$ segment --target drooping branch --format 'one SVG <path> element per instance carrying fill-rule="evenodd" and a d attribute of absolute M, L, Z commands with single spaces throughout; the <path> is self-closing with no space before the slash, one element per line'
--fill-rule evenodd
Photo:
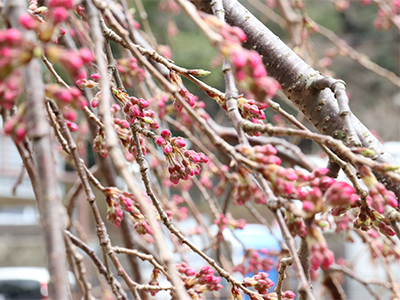
<path fill-rule="evenodd" d="M 341 115 L 338 103 L 334 93 L 329 89 L 318 90 L 310 88 L 315 80 L 320 80 L 324 77 L 311 67 L 299 57 L 273 33 L 258 20 L 243 6 L 237 0 L 223 0 L 226 20 L 230 25 L 239 27 L 245 32 L 247 39 L 245 46 L 256 50 L 263 58 L 263 62 L 269 75 L 278 80 L 284 93 L 304 114 L 317 129 L 322 133 L 342 140 L 346 143 L 351 144 L 347 133 L 348 129 L 345 120 Z M 395 160 L 372 134 L 353 114 L 351 124 L 363 146 L 372 149 L 377 155 L 373 158 L 378 162 L 390 164 L 396 164 Z M 379 181 L 383 183 L 400 198 L 400 184 L 395 183 L 384 174 L 376 174 Z M 211 13 L 210 0 L 197 0 L 192 2 L 199 8 Z"/>

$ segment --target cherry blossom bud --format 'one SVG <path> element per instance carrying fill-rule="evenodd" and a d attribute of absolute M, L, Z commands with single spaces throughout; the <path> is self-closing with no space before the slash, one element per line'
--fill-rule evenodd
<path fill-rule="evenodd" d="M 175 140 L 175 144 L 180 148 L 182 148 L 186 146 L 186 143 L 184 139 L 182 138 L 178 138 Z"/>
<path fill-rule="evenodd" d="M 16 44 L 20 43 L 22 39 L 22 35 L 20 31 L 16 29 L 12 28 L 8 29 L 7 29 L 5 36 L 5 39 L 7 43 L 12 44 Z"/>
<path fill-rule="evenodd" d="M 79 51 L 80 57 L 81 57 L 84 64 L 88 64 L 94 61 L 94 57 L 93 53 L 89 50 L 85 48 L 80 48 Z M 92 77 L 94 80 L 93 76 L 92 74 Z"/>
<path fill-rule="evenodd" d="M 101 77 L 100 74 L 96 73 L 94 74 L 91 75 L 91 76 L 95 82 L 98 82 Z"/>
<path fill-rule="evenodd" d="M 79 130 L 79 129 L 78 125 L 69 121 L 66 121 L 68 127 L 71 132 L 75 132 L 75 131 Z"/>
<path fill-rule="evenodd" d="M 163 148 L 164 155 L 165 153 L 166 155 L 172 152 L 172 147 L 170 145 L 165 145 Z"/>
<path fill-rule="evenodd" d="M 171 136 L 171 132 L 167 129 L 165 129 L 161 131 L 161 136 L 165 138 L 169 138 Z"/>
<path fill-rule="evenodd" d="M 65 22 L 68 18 L 68 14 L 67 10 L 63 7 L 56 7 L 52 10 L 51 11 L 51 16 L 54 21 L 56 24 L 59 23 Z"/>
<path fill-rule="evenodd" d="M 29 30 L 32 29 L 34 29 L 36 27 L 36 23 L 35 19 L 29 14 L 27 13 L 20 15 L 19 21 L 22 26 Z"/>

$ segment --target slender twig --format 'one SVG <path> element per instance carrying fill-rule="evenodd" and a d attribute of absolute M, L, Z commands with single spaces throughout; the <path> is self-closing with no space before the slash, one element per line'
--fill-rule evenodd
<path fill-rule="evenodd" d="M 293 263 L 296 267 L 297 272 L 296 273 L 299 282 L 298 283 L 299 287 L 298 289 L 300 294 L 305 292 L 307 295 L 309 300 L 316 299 L 312 291 L 306 275 L 296 249 L 296 244 L 287 227 L 283 218 L 280 210 L 277 210 L 275 214 L 279 225 L 280 225 L 283 237 L 289 249 L 291 256 L 293 259 Z"/>
<path fill-rule="evenodd" d="M 150 262 L 154 267 L 158 269 L 168 278 L 170 278 L 169 274 L 166 272 L 165 268 L 158 263 L 154 258 L 152 255 L 142 253 L 137 250 L 133 249 L 129 249 L 120 247 L 113 247 L 113 249 L 117 254 L 122 253 L 135 256 L 141 259 L 141 260 Z"/>
<path fill-rule="evenodd" d="M 98 14 L 94 12 L 94 8 L 90 5 L 87 5 L 90 26 L 92 30 L 95 44 L 95 55 L 101 77 L 100 81 L 101 91 L 100 113 L 103 117 L 107 139 L 106 140 L 107 147 L 110 157 L 112 157 L 116 168 L 124 179 L 131 191 L 138 201 L 145 214 L 149 220 L 150 225 L 154 232 L 154 238 L 160 251 L 162 260 L 166 265 L 172 278 L 173 285 L 175 286 L 178 298 L 183 299 L 189 298 L 185 293 L 181 282 L 172 266 L 172 259 L 164 243 L 162 235 L 154 216 L 151 208 L 140 192 L 120 150 L 118 147 L 118 139 L 114 130 L 109 109 L 111 96 L 110 89 L 110 83 L 107 74 L 107 68 L 102 49 L 104 43 L 100 28 Z M 103 4 L 102 1 L 93 0 L 95 5 L 104 12 L 108 12 L 107 19 L 116 22 L 112 15 Z M 125 30 L 119 28 L 126 34 Z"/>
<path fill-rule="evenodd" d="M 286 275 L 285 272 L 287 267 L 292 265 L 293 264 L 293 260 L 290 256 L 290 258 L 282 258 L 280 261 L 278 272 L 279 275 L 278 280 L 276 284 L 275 290 L 274 290 L 277 295 L 278 300 L 282 300 L 282 287 L 284 279 L 286 279 Z"/>
<path fill-rule="evenodd" d="M 360 277 L 353 271 L 345 266 L 341 266 L 334 264 L 329 267 L 328 271 L 331 272 L 341 272 L 347 275 L 351 278 L 363 284 L 368 291 L 374 298 L 378 300 L 382 298 L 376 293 L 375 293 L 374 289 L 370 287 L 370 284 L 380 284 L 390 289 L 391 287 L 390 283 L 385 282 L 381 282 L 366 280 Z"/>
<path fill-rule="evenodd" d="M 224 57 L 222 69 L 224 76 L 226 90 L 225 93 L 227 110 L 229 118 L 232 122 L 237 132 L 239 143 L 244 144 L 249 144 L 244 132 L 240 125 L 242 121 L 242 117 L 240 114 L 238 107 L 238 99 L 239 95 L 238 91 L 236 87 L 235 80 L 232 70 L 231 64 Z M 225 12 L 221 0 L 213 0 L 211 4 L 212 9 L 214 14 L 217 18 L 223 22 L 225 22 Z"/>
<path fill-rule="evenodd" d="M 331 148 L 337 152 L 343 157 L 345 157 L 351 161 L 353 165 L 357 165 L 362 164 L 368 166 L 375 171 L 384 174 L 393 180 L 393 181 L 400 182 L 400 174 L 395 172 L 389 171 L 393 169 L 390 165 L 379 163 L 375 161 L 371 160 L 359 155 L 354 154 L 351 149 L 345 146 L 342 141 L 332 138 L 332 137 L 314 133 L 304 130 L 300 130 L 274 126 L 270 124 L 263 125 L 251 123 L 250 121 L 243 121 L 243 129 L 247 132 L 252 132 L 256 131 L 270 135 L 281 136 L 300 136 L 306 139 L 311 139 L 317 142 L 325 145 Z"/>
<path fill-rule="evenodd" d="M 25 165 L 22 165 L 19 173 L 17 179 L 12 188 L 12 195 L 15 196 L 16 196 L 16 192 L 18 187 L 22 182 L 25 174 Z"/>
<path fill-rule="evenodd" d="M 90 291 L 91 289 L 91 285 L 88 281 L 85 274 L 86 272 L 85 267 L 83 261 L 83 256 L 78 252 L 67 234 L 65 234 L 66 244 L 67 249 L 69 250 L 76 264 L 78 273 L 78 279 L 83 289 L 84 299 L 87 300 L 93 300 L 95 299 L 92 295 Z"/>
<path fill-rule="evenodd" d="M 99 271 L 106 279 L 110 285 L 114 294 L 117 298 L 118 299 L 128 299 L 126 294 L 121 287 L 121 286 L 118 281 L 113 277 L 115 276 L 108 277 L 107 269 L 106 268 L 101 260 L 89 246 L 77 237 L 70 232 L 69 231 L 65 231 L 65 232 L 70 239 L 71 239 L 72 243 L 81 249 L 90 257 L 92 261 Z"/>

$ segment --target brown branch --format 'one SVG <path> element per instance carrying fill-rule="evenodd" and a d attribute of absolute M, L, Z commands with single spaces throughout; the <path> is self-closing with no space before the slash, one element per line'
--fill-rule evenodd
<path fill-rule="evenodd" d="M 235 0 L 222 0 L 224 6 L 227 24 L 240 27 L 245 33 L 247 37 L 246 47 L 256 49 L 263 58 L 268 74 L 278 80 L 281 85 L 281 89 L 288 97 L 305 115 L 318 130 L 321 133 L 335 137 L 345 139 L 346 137 L 343 133 L 344 124 L 333 92 L 327 89 L 314 93 L 309 92 L 306 86 L 310 79 L 321 77 L 317 71 L 313 69 L 299 57 L 267 28 L 260 22 L 246 9 Z M 376 155 L 376 161 L 381 163 L 396 164 L 394 158 L 384 149 L 382 145 L 356 117 L 353 117 L 353 126 L 361 142 L 363 147 L 369 148 L 375 151 Z M 391 177 L 386 174 L 379 174 L 377 177 L 379 181 L 384 182 L 390 190 L 394 191 L 398 198 L 400 196 L 400 185 L 394 183 Z M 206 11 L 210 11 L 209 2 L 206 0 L 197 0 L 193 2 L 202 4 Z"/>
<path fill-rule="evenodd" d="M 238 100 L 239 94 L 235 83 L 235 79 L 232 70 L 231 64 L 224 57 L 222 69 L 224 75 L 225 85 L 226 90 L 225 93 L 227 111 L 229 119 L 231 120 L 237 132 L 238 139 L 240 144 L 249 144 L 244 132 L 240 125 L 242 121 L 242 117 L 240 114 L 238 107 Z M 225 12 L 221 0 L 213 0 L 210 5 L 211 5 L 214 14 L 217 18 L 223 22 L 225 22 Z M 196 16 L 192 16 L 192 21 L 193 19 Z"/>
<path fill-rule="evenodd" d="M 172 281 L 176 289 L 177 295 L 180 299 L 186 299 L 189 297 L 185 293 L 181 282 L 172 266 L 172 259 L 164 243 L 162 235 L 154 216 L 151 208 L 140 192 L 130 171 L 127 166 L 124 158 L 118 146 L 118 139 L 114 130 L 112 123 L 110 111 L 110 102 L 111 96 L 109 87 L 110 85 L 107 74 L 107 67 L 104 58 L 102 48 L 103 44 L 103 37 L 101 33 L 98 14 L 94 12 L 94 8 L 90 5 L 87 5 L 87 9 L 90 13 L 89 19 L 95 44 L 95 55 L 101 77 L 100 84 L 102 92 L 100 106 L 100 113 L 103 117 L 103 121 L 105 126 L 107 147 L 110 157 L 112 157 L 116 168 L 127 183 L 128 187 L 136 198 L 148 219 L 151 226 L 154 232 L 154 238 L 160 251 L 162 260 L 166 265 L 172 278 Z M 94 4 L 101 10 L 108 13 L 106 19 L 115 21 L 112 15 L 107 9 L 102 1 L 93 0 Z M 125 34 L 126 30 L 122 29 Z"/>
<path fill-rule="evenodd" d="M 331 137 L 304 130 L 299 130 L 281 127 L 276 127 L 270 124 L 263 125 L 251 123 L 250 121 L 245 121 L 242 123 L 243 129 L 247 132 L 251 132 L 258 131 L 262 133 L 267 133 L 268 135 L 283 136 L 300 136 L 306 139 L 311 139 L 328 147 L 339 153 L 341 157 L 346 157 L 352 164 L 356 166 L 361 164 L 369 166 L 373 170 L 378 173 L 381 173 L 396 182 L 400 182 L 400 173 L 390 171 L 393 167 L 390 165 L 371 160 L 359 155 L 354 154 L 351 149 L 346 147 L 342 141 L 334 139 Z"/>
<path fill-rule="evenodd" d="M 135 256 L 141 259 L 141 260 L 150 262 L 154 267 L 158 269 L 168 278 L 170 278 L 170 275 L 166 272 L 165 268 L 158 263 L 154 258 L 152 255 L 142 253 L 137 250 L 133 249 L 129 249 L 120 247 L 113 247 L 113 249 L 117 254 L 122 253 L 130 255 Z"/>
<path fill-rule="evenodd" d="M 369 286 L 374 283 L 369 280 L 366 280 L 360 277 L 353 271 L 345 266 L 342 266 L 334 264 L 329 267 L 328 272 L 341 272 L 345 274 L 351 278 L 363 284 L 368 291 L 374 298 L 378 300 L 382 298 L 376 293 L 375 293 L 374 289 Z M 375 280 L 374 284 L 380 284 L 380 283 L 388 288 L 392 287 L 389 283 L 385 282 L 376 282 Z"/>
<path fill-rule="evenodd" d="M 287 227 L 283 218 L 280 210 L 277 210 L 275 214 L 279 225 L 281 229 L 283 238 L 284 238 L 285 242 L 289 249 L 291 256 L 293 260 L 293 263 L 296 267 L 297 273 L 296 271 L 296 276 L 298 279 L 298 289 L 301 299 L 316 299 L 312 291 L 312 288 L 309 283 L 308 279 L 307 270 L 303 269 L 303 263 L 300 259 L 296 249 L 296 244 Z"/>
<path fill-rule="evenodd" d="M 92 295 L 90 291 L 91 289 L 91 285 L 88 281 L 85 274 L 86 272 L 83 260 L 83 256 L 78 252 L 67 234 L 65 234 L 66 245 L 67 251 L 69 251 L 74 260 L 77 267 L 78 275 L 77 279 L 80 283 L 82 287 L 85 300 L 93 300 L 95 299 Z"/>
<path fill-rule="evenodd" d="M 287 267 L 292 265 L 293 264 L 293 260 L 290 256 L 290 258 L 282 258 L 280 261 L 278 272 L 279 275 L 278 280 L 276 284 L 275 290 L 274 290 L 277 295 L 278 300 L 282 300 L 282 285 L 285 278 L 286 280 L 286 276 L 285 272 Z"/>
<path fill-rule="evenodd" d="M 113 275 L 110 278 L 108 275 L 107 270 L 100 258 L 96 255 L 93 249 L 92 249 L 85 243 L 77 237 L 70 232 L 66 230 L 65 232 L 70 239 L 71 239 L 72 243 L 81 249 L 90 257 L 92 261 L 99 271 L 106 279 L 110 285 L 114 294 L 117 298 L 117 299 L 121 299 L 125 300 L 128 299 L 126 294 L 121 287 L 121 286 L 117 280 L 115 279 Z"/>

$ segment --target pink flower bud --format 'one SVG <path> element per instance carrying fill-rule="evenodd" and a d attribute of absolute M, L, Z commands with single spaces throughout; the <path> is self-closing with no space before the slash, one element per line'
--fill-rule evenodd
<path fill-rule="evenodd" d="M 234 66 L 238 69 L 239 69 L 243 68 L 246 64 L 246 58 L 244 54 L 245 53 L 243 53 L 238 52 L 234 54 L 232 58 Z"/>
<path fill-rule="evenodd" d="M 149 105 L 149 103 L 145 100 L 141 98 L 139 100 L 138 98 L 138 103 L 139 107 L 143 109 L 148 107 Z"/>
<path fill-rule="evenodd" d="M 88 64 L 92 62 L 94 60 L 94 56 L 92 52 L 89 50 L 85 48 L 80 48 L 79 51 L 80 57 L 81 57 L 84 64 Z M 92 77 L 94 80 L 93 76 Z"/>
<path fill-rule="evenodd" d="M 303 210 L 307 212 L 311 212 L 314 211 L 315 207 L 315 206 L 312 202 L 308 201 L 304 201 L 303 204 Z"/>
<path fill-rule="evenodd" d="M 196 106 L 195 105 L 195 100 L 194 96 L 190 93 L 187 93 L 185 96 L 185 101 L 192 107 Z"/>
<path fill-rule="evenodd" d="M 76 111 L 72 110 L 67 110 L 63 112 L 64 118 L 69 121 L 75 121 L 77 117 L 77 115 Z"/>
<path fill-rule="evenodd" d="M 241 43 L 245 42 L 247 38 L 246 35 L 241 28 L 237 27 L 232 27 L 232 31 L 239 39 Z"/>
<path fill-rule="evenodd" d="M 91 106 L 94 108 L 98 107 L 99 103 L 98 99 L 97 98 L 93 98 L 91 101 Z"/>
<path fill-rule="evenodd" d="M 203 163 L 207 163 L 209 160 L 205 154 L 203 153 L 199 153 L 200 159 L 201 157 L 201 162 Z"/>
<path fill-rule="evenodd" d="M 323 189 L 327 189 L 335 182 L 333 178 L 328 177 L 324 177 L 320 180 L 319 185 L 319 187 Z"/>
<path fill-rule="evenodd" d="M 175 173 L 173 174 L 171 174 L 170 179 L 171 182 L 176 185 L 179 183 L 179 178 L 177 174 Z"/>
<path fill-rule="evenodd" d="M 56 98 L 60 101 L 64 102 L 65 103 L 70 103 L 72 100 L 72 96 L 69 90 L 65 88 L 65 89 L 63 88 L 61 89 L 55 93 Z"/>
<path fill-rule="evenodd" d="M 161 131 L 161 136 L 165 138 L 167 138 L 171 136 L 171 134 L 170 130 L 166 129 L 165 129 Z"/>
<path fill-rule="evenodd" d="M 75 53 L 76 52 L 69 51 L 68 57 L 67 59 L 67 63 L 71 69 L 76 69 L 76 70 L 82 67 L 83 66 L 83 62 L 82 58 Z"/>
<path fill-rule="evenodd" d="M 384 196 L 385 199 L 388 204 L 393 207 L 397 208 L 398 206 L 398 202 L 393 192 L 389 191 L 387 191 Z"/>
<path fill-rule="evenodd" d="M 11 134 L 12 130 L 13 130 L 14 124 L 13 119 L 11 119 L 7 121 L 4 125 L 4 133 L 7 135 Z"/>
<path fill-rule="evenodd" d="M 164 155 L 165 153 L 166 155 L 172 152 L 172 147 L 170 145 L 165 145 L 163 148 Z"/>
<path fill-rule="evenodd" d="M 36 27 L 36 23 L 35 19 L 29 14 L 27 13 L 20 15 L 19 21 L 22 26 L 29 30 L 32 29 L 34 29 Z"/>
<path fill-rule="evenodd" d="M 87 87 L 87 80 L 84 78 L 80 79 L 79 79 L 75 82 L 78 87 L 83 90 L 84 89 Z"/>
<path fill-rule="evenodd" d="M 267 74 L 267 73 L 264 66 L 263 65 L 259 65 L 253 70 L 252 75 L 252 77 L 257 78 L 265 77 Z"/>
<path fill-rule="evenodd" d="M 163 137 L 160 136 L 156 138 L 155 143 L 159 146 L 161 147 L 164 143 L 165 144 L 166 141 L 165 140 Z"/>
<path fill-rule="evenodd" d="M 205 266 L 201 268 L 200 273 L 203 274 L 207 273 L 210 269 L 210 267 L 209 266 Z"/>
<path fill-rule="evenodd" d="M 177 144 L 177 147 L 182 148 L 186 146 L 186 143 L 184 139 L 179 137 L 179 139 L 178 137 L 175 141 L 176 146 Z"/>
<path fill-rule="evenodd" d="M 8 29 L 7 29 L 5 37 L 6 42 L 12 44 L 16 44 L 21 42 L 22 40 L 22 35 L 20 31 L 16 29 L 12 28 Z"/>
<path fill-rule="evenodd" d="M 66 121 L 68 127 L 71 132 L 75 132 L 75 131 L 79 130 L 79 129 L 78 125 L 69 121 Z"/>
<path fill-rule="evenodd" d="M 19 140 L 23 140 L 25 138 L 26 134 L 26 130 L 24 126 L 19 126 L 15 133 L 15 135 L 18 141 Z"/>
<path fill-rule="evenodd" d="M 68 14 L 67 10 L 63 7 L 55 7 L 51 12 L 50 14 L 52 19 L 53 19 L 56 24 L 59 23 L 65 22 L 68 18 Z"/>
<path fill-rule="evenodd" d="M 282 295 L 282 296 L 285 300 L 294 299 L 296 295 L 295 294 L 294 292 L 290 291 L 285 291 Z"/>
<path fill-rule="evenodd" d="M 91 77 L 92 77 L 94 81 L 99 82 L 97 81 L 101 78 L 100 74 L 96 73 L 94 74 L 92 74 Z"/>
<path fill-rule="evenodd" d="M 262 65 L 262 60 L 259 54 L 255 51 L 250 51 L 250 53 L 248 55 L 248 61 L 249 65 L 253 68 L 255 68 L 259 65 Z"/>
<path fill-rule="evenodd" d="M 329 171 L 329 169 L 324 167 L 320 167 L 322 168 L 318 168 L 313 171 L 313 174 L 317 177 L 322 177 L 326 175 Z"/>

